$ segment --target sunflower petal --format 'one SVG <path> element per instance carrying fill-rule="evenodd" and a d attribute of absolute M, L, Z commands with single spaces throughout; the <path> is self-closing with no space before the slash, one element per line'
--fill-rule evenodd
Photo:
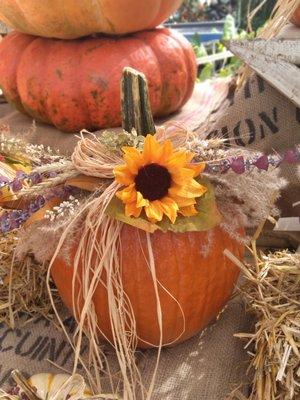
<path fill-rule="evenodd" d="M 150 221 L 154 223 L 158 221 L 161 221 L 163 217 L 163 210 L 162 208 L 159 200 L 154 200 L 156 201 L 149 202 L 149 205 L 145 207 L 145 211 L 147 216 Z"/>
<path fill-rule="evenodd" d="M 161 146 L 157 141 L 154 136 L 150 134 L 146 136 L 144 143 L 143 156 L 144 162 L 145 164 L 149 163 L 153 163 L 159 161 Z"/>
<path fill-rule="evenodd" d="M 149 200 L 145 199 L 144 199 L 143 195 L 139 192 L 137 192 L 137 194 L 136 203 L 137 207 L 144 207 L 149 205 Z"/>
<path fill-rule="evenodd" d="M 198 214 L 198 212 L 195 207 L 196 206 L 193 205 L 189 206 L 180 208 L 179 213 L 186 217 L 194 216 Z"/>
<path fill-rule="evenodd" d="M 185 151 L 176 151 L 167 161 L 165 164 L 165 165 L 168 169 L 171 174 L 175 168 L 175 171 L 178 171 L 178 169 L 185 167 L 187 163 L 187 152 Z"/>
<path fill-rule="evenodd" d="M 160 202 L 164 213 L 170 220 L 174 225 L 175 222 L 177 217 L 177 213 L 179 209 L 178 205 L 177 204 L 173 199 L 169 197 L 164 197 Z"/>
<path fill-rule="evenodd" d="M 175 185 L 169 189 L 169 193 L 172 197 L 177 196 L 185 198 L 193 198 L 202 196 L 207 190 L 203 185 L 199 184 L 196 180 L 193 179 L 183 186 L 181 185 Z"/>
<path fill-rule="evenodd" d="M 136 201 L 137 197 L 137 193 L 135 189 L 135 182 L 124 189 L 116 193 L 116 197 L 117 197 L 125 203 L 130 203 Z"/>
<path fill-rule="evenodd" d="M 194 176 L 194 172 L 192 169 L 186 168 L 180 168 L 177 172 L 172 174 L 172 181 L 179 185 L 185 185 L 187 181 L 190 181 Z"/>
<path fill-rule="evenodd" d="M 205 167 L 206 164 L 203 162 L 198 164 L 192 163 L 191 163 L 188 165 L 188 169 L 189 168 L 194 170 L 194 176 L 192 177 L 196 177 L 202 173 L 204 171 Z"/>
<path fill-rule="evenodd" d="M 128 185 L 132 184 L 134 181 L 134 176 L 130 171 L 127 166 L 128 165 L 122 165 L 114 168 L 114 173 L 116 182 L 127 186 Z"/>
<path fill-rule="evenodd" d="M 128 147 L 124 147 L 123 149 L 124 153 L 125 153 L 123 157 L 129 170 L 133 175 L 137 175 L 138 171 L 141 166 L 143 166 L 143 159 L 141 155 L 137 149 L 135 148 Z"/>
<path fill-rule="evenodd" d="M 172 199 L 175 201 L 179 208 L 188 206 L 196 204 L 196 201 L 194 197 L 190 198 L 188 198 L 177 196 L 172 195 Z"/>
<path fill-rule="evenodd" d="M 171 141 L 168 140 L 161 144 L 160 145 L 160 149 L 158 155 L 157 162 L 164 166 L 165 164 L 171 156 L 173 152 L 173 145 Z"/>
<path fill-rule="evenodd" d="M 132 217 L 138 218 L 140 216 L 142 209 L 142 207 L 137 207 L 135 202 L 131 203 L 127 203 L 125 206 L 125 215 L 128 217 Z"/>

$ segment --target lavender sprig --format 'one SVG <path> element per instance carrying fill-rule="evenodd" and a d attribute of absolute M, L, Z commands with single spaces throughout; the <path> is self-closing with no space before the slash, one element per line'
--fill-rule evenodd
<path fill-rule="evenodd" d="M 61 187 L 57 187 L 46 195 L 39 195 L 34 198 L 25 209 L 19 210 L 5 211 L 0 217 L 0 233 L 5 234 L 9 233 L 9 232 L 19 228 L 34 214 L 42 208 L 43 208 L 48 201 L 54 198 L 59 198 L 62 202 L 70 197 L 73 193 L 73 188 L 66 186 Z"/>
<path fill-rule="evenodd" d="M 300 154 L 299 147 L 294 148 L 287 151 L 282 155 L 272 155 L 258 154 L 252 158 L 247 158 L 240 156 L 233 158 L 222 160 L 217 163 L 206 163 L 205 173 L 223 174 L 231 170 L 237 174 L 242 174 L 250 171 L 254 168 L 261 170 L 267 171 L 269 168 L 271 166 L 275 168 L 279 167 L 282 163 L 292 164 L 300 162 Z"/>

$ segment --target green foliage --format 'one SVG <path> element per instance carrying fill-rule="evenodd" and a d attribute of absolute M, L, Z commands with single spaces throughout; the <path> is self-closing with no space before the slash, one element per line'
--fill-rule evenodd
<path fill-rule="evenodd" d="M 269 19 L 273 9 L 276 3 L 276 0 L 266 0 L 263 5 L 261 0 L 237 0 L 236 11 L 236 16 L 237 26 L 242 29 L 248 29 L 247 18 L 248 14 L 250 10 L 250 12 L 260 5 L 261 7 L 255 16 L 252 21 L 252 29 L 255 31 L 265 24 L 265 22 Z"/>

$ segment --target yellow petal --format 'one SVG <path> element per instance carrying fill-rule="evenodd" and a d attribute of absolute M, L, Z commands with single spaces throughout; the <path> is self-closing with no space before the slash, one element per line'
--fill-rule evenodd
<path fill-rule="evenodd" d="M 185 198 L 190 198 L 199 197 L 203 195 L 207 190 L 204 186 L 200 184 L 192 178 L 187 184 L 183 186 L 175 185 L 169 189 L 169 194 L 172 196 L 170 197 L 177 196 Z"/>
<path fill-rule="evenodd" d="M 194 171 L 193 169 L 185 168 L 180 168 L 179 170 L 171 174 L 172 175 L 172 179 L 176 184 L 181 185 L 185 185 L 187 181 L 190 181 L 194 176 Z"/>
<path fill-rule="evenodd" d="M 170 219 L 172 223 L 175 223 L 177 217 L 177 213 L 179 209 L 179 208 L 175 201 L 169 197 L 165 197 L 159 202 L 161 203 L 161 207 L 165 215 Z"/>
<path fill-rule="evenodd" d="M 159 159 L 160 154 L 161 146 L 156 140 L 153 135 L 147 135 L 145 139 L 143 153 L 144 164 L 157 162 Z"/>
<path fill-rule="evenodd" d="M 137 207 L 135 202 L 133 203 L 129 203 L 125 205 L 125 214 L 127 217 L 131 217 L 132 216 L 136 218 L 138 218 L 140 216 L 142 209 L 142 208 Z"/>
<path fill-rule="evenodd" d="M 124 153 L 125 153 L 123 158 L 126 163 L 127 167 L 129 170 L 133 175 L 137 175 L 138 171 L 143 165 L 143 158 L 139 151 L 135 148 L 131 147 L 124 147 L 123 149 Z"/>
<path fill-rule="evenodd" d="M 163 210 L 162 208 L 159 200 L 154 200 L 156 201 L 149 202 L 149 205 L 145 207 L 145 211 L 147 216 L 150 221 L 154 223 L 158 221 L 161 221 L 163 217 Z"/>
<path fill-rule="evenodd" d="M 137 194 L 136 203 L 137 207 L 144 207 L 149 205 L 149 200 L 143 198 L 143 195 L 139 192 L 137 192 Z"/>
<path fill-rule="evenodd" d="M 157 152 L 156 160 L 160 165 L 165 166 L 166 163 L 170 157 L 171 157 L 174 150 L 173 151 L 173 146 L 172 142 L 168 140 L 159 145 L 161 146 Z"/>
<path fill-rule="evenodd" d="M 193 216 L 197 215 L 198 213 L 198 211 L 196 209 L 194 205 L 189 206 L 180 208 L 179 212 L 184 216 L 186 217 Z"/>
<path fill-rule="evenodd" d="M 196 204 L 196 201 L 194 197 L 190 198 L 181 197 L 179 196 L 174 196 L 173 194 L 172 199 L 175 201 L 179 208 L 188 206 Z"/>
<path fill-rule="evenodd" d="M 189 164 L 188 167 L 194 170 L 194 176 L 192 177 L 197 177 L 198 175 L 204 171 L 205 167 L 206 164 L 204 162 L 197 164 L 193 163 Z"/>
<path fill-rule="evenodd" d="M 122 190 L 117 192 L 116 194 L 116 198 L 117 197 L 125 203 L 128 203 L 135 202 L 137 198 L 137 193 L 135 189 L 135 183 L 134 183 Z"/>
<path fill-rule="evenodd" d="M 127 186 L 128 185 L 132 184 L 134 181 L 134 176 L 130 171 L 126 165 L 122 165 L 114 168 L 114 173 L 116 182 Z"/>
<path fill-rule="evenodd" d="M 174 153 L 173 154 L 170 158 L 169 158 L 165 164 L 171 174 L 172 173 L 174 169 L 174 172 L 180 168 L 186 167 L 187 163 L 187 152 L 185 151 L 178 151 Z"/>

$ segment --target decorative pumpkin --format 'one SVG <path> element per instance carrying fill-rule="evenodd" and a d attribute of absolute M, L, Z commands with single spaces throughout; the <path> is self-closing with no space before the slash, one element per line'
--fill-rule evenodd
<path fill-rule="evenodd" d="M 12 376 L 18 385 L 9 390 L 11 394 L 16 396 L 16 398 L 26 399 L 33 398 L 30 395 L 31 390 L 39 399 L 44 400 L 53 399 L 60 391 L 60 395 L 56 399 L 61 400 L 71 397 L 75 400 L 76 399 L 91 397 L 92 393 L 90 389 L 86 385 L 82 376 L 78 375 L 59 374 L 43 373 L 36 374 L 32 376 L 27 380 L 17 371 L 13 371 Z"/>
<path fill-rule="evenodd" d="M 73 39 L 89 35 L 95 33 L 104 33 L 116 35 L 129 33 L 147 29 L 152 29 L 160 24 L 170 16 L 181 4 L 183 0 L 79 0 L 50 0 L 46 1 L 36 0 L 1 0 L 0 5 L 0 19 L 11 27 L 21 32 L 38 36 L 59 38 L 64 39 Z"/>
<path fill-rule="evenodd" d="M 14 32 L 6 37 L 0 44 L 0 85 L 7 99 L 34 118 L 54 125 L 62 131 L 75 132 L 84 129 L 95 130 L 101 128 L 121 126 L 120 84 L 123 68 L 127 66 L 137 69 L 145 74 L 148 80 L 151 107 L 154 116 L 165 116 L 178 110 L 191 96 L 196 78 L 196 61 L 192 47 L 183 36 L 169 29 L 157 29 L 131 35 L 123 38 L 115 39 L 105 37 L 80 39 L 76 41 L 66 41 L 38 38 Z"/>
<path fill-rule="evenodd" d="M 295 25 L 299 27 L 300 27 L 300 4 L 295 11 L 291 19 L 291 22 Z"/>
<path fill-rule="evenodd" d="M 154 232 L 151 236 L 157 278 L 160 283 L 159 293 L 163 317 L 163 344 L 180 342 L 194 335 L 202 329 L 217 316 L 229 299 L 239 274 L 239 268 L 230 261 L 223 253 L 226 248 L 239 258 L 243 255 L 243 247 L 217 226 L 209 232 L 200 232 L 176 233 L 171 232 L 163 233 L 159 231 Z M 128 225 L 124 224 L 121 235 L 122 282 L 125 291 L 130 300 L 136 320 L 137 335 L 140 339 L 138 345 L 145 348 L 151 345 L 158 345 L 160 336 L 157 318 L 157 309 L 155 293 L 152 278 L 144 256 L 147 252 L 146 233 Z M 76 250 L 75 245 L 70 264 L 59 258 L 54 261 L 52 268 L 52 275 L 61 296 L 68 308 L 72 311 L 72 287 L 73 271 L 72 264 Z M 103 284 L 99 281 L 93 300 L 100 327 L 105 336 L 112 340 L 109 317 L 107 292 Z M 202 248 L 207 242 L 209 234 L 213 237 L 213 243 L 207 255 L 203 255 Z M 77 279 L 80 279 L 82 267 L 79 267 Z M 79 293 L 79 285 L 78 280 L 74 290 Z M 185 319 L 185 329 L 184 323 L 182 311 Z"/>

